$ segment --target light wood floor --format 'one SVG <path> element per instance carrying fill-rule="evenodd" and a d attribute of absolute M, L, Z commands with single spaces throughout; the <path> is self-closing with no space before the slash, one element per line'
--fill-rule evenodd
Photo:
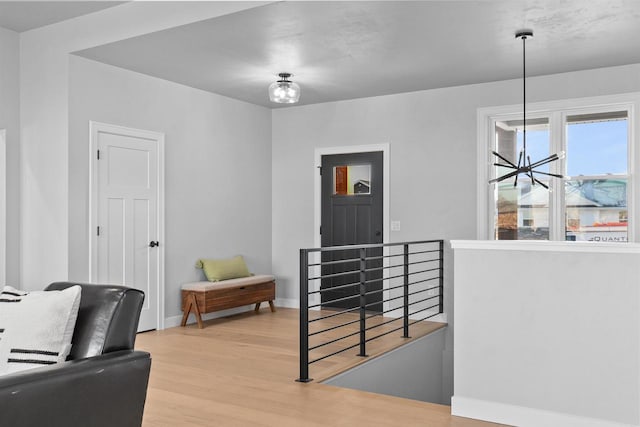
<path fill-rule="evenodd" d="M 298 374 L 298 310 L 279 308 L 275 314 L 263 309 L 257 316 L 251 312 L 205 322 L 205 329 L 199 329 L 194 325 L 138 334 L 136 348 L 151 352 L 152 366 L 144 417 L 143 426 L 356 426 L 430 426 L 470 427 L 495 425 L 490 423 L 450 416 L 450 407 L 326 385 L 315 381 L 304 385 L 294 381 Z M 313 378 L 325 377 L 351 363 L 358 349 L 354 349 L 312 365 L 311 374 Z M 368 354 L 389 350 L 390 343 L 372 344 Z M 386 336 L 394 340 L 403 340 L 394 333 Z M 431 327 L 423 325 L 422 335 Z M 412 329 L 411 334 L 414 338 L 420 335 Z"/>

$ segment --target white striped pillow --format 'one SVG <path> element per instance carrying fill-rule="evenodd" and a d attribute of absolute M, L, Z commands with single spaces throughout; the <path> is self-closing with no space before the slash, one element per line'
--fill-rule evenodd
<path fill-rule="evenodd" d="M 71 350 L 71 341 L 79 307 L 81 287 L 75 286 L 59 291 L 43 291 L 27 292 L 15 289 L 6 285 L 0 294 L 0 375 L 37 367 L 44 366 L 64 361 Z"/>

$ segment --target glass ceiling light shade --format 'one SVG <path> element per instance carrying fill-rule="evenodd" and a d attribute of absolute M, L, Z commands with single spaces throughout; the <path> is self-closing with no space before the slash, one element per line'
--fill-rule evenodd
<path fill-rule="evenodd" d="M 526 151 L 526 55 L 525 51 L 526 39 L 533 36 L 532 30 L 523 30 L 516 33 L 516 38 L 521 38 L 523 42 L 523 147 L 519 153 L 517 165 L 495 151 L 491 151 L 497 158 L 493 165 L 510 169 L 512 170 L 499 177 L 489 180 L 489 184 L 498 183 L 504 180 L 514 177 L 514 187 L 516 187 L 518 182 L 518 177 L 522 174 L 529 178 L 533 186 L 539 184 L 546 189 L 549 189 L 548 185 L 536 178 L 536 175 L 542 175 L 559 178 L 564 178 L 563 175 L 535 170 L 537 168 L 557 160 L 564 158 L 564 152 L 551 155 L 541 160 L 536 161 L 532 163 L 529 156 Z"/>
<path fill-rule="evenodd" d="M 300 97 L 300 89 L 299 85 L 289 80 L 289 78 L 293 75 L 289 73 L 279 73 L 280 79 L 273 83 L 269 87 L 269 97 L 272 102 L 279 103 L 287 103 L 292 104 L 298 102 Z"/>

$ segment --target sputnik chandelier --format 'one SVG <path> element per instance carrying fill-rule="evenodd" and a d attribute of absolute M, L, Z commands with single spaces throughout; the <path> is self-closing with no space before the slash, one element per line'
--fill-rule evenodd
<path fill-rule="evenodd" d="M 516 38 L 521 38 L 523 42 L 523 145 L 518 157 L 517 165 L 495 151 L 491 151 L 496 157 L 505 163 L 499 163 L 497 159 L 493 165 L 510 169 L 510 171 L 499 177 L 490 180 L 488 184 L 498 183 L 510 178 L 515 177 L 514 184 L 516 188 L 518 181 L 518 177 L 522 174 L 530 178 L 532 185 L 539 184 L 546 189 L 549 189 L 548 185 L 536 178 L 536 174 L 544 175 L 559 178 L 564 178 L 563 175 L 535 170 L 537 168 L 562 158 L 564 157 L 564 153 L 557 154 L 553 154 L 541 160 L 531 163 L 530 157 L 527 153 L 527 148 L 526 143 L 527 139 L 526 128 L 526 54 L 525 50 L 526 40 L 529 37 L 533 37 L 533 32 L 530 30 L 523 30 L 516 33 Z"/>

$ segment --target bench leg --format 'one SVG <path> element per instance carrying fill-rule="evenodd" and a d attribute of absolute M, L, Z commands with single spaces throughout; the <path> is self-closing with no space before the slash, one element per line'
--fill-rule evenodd
<path fill-rule="evenodd" d="M 190 293 L 185 302 L 185 304 L 183 310 L 183 315 L 182 319 L 181 324 L 182 327 L 186 326 L 186 323 L 190 312 L 192 308 L 192 304 L 190 296 L 191 295 Z"/>
<path fill-rule="evenodd" d="M 254 309 L 254 312 L 258 313 L 260 308 L 261 302 L 257 302 Z"/>
<path fill-rule="evenodd" d="M 185 305 L 181 326 L 185 326 L 190 312 L 193 309 L 199 329 L 203 329 L 203 324 L 200 311 L 194 293 L 189 293 Z"/>
<path fill-rule="evenodd" d="M 271 301 L 268 301 L 270 308 L 271 312 L 275 312 L 276 310 L 274 305 L 273 300 L 269 300 Z"/>

